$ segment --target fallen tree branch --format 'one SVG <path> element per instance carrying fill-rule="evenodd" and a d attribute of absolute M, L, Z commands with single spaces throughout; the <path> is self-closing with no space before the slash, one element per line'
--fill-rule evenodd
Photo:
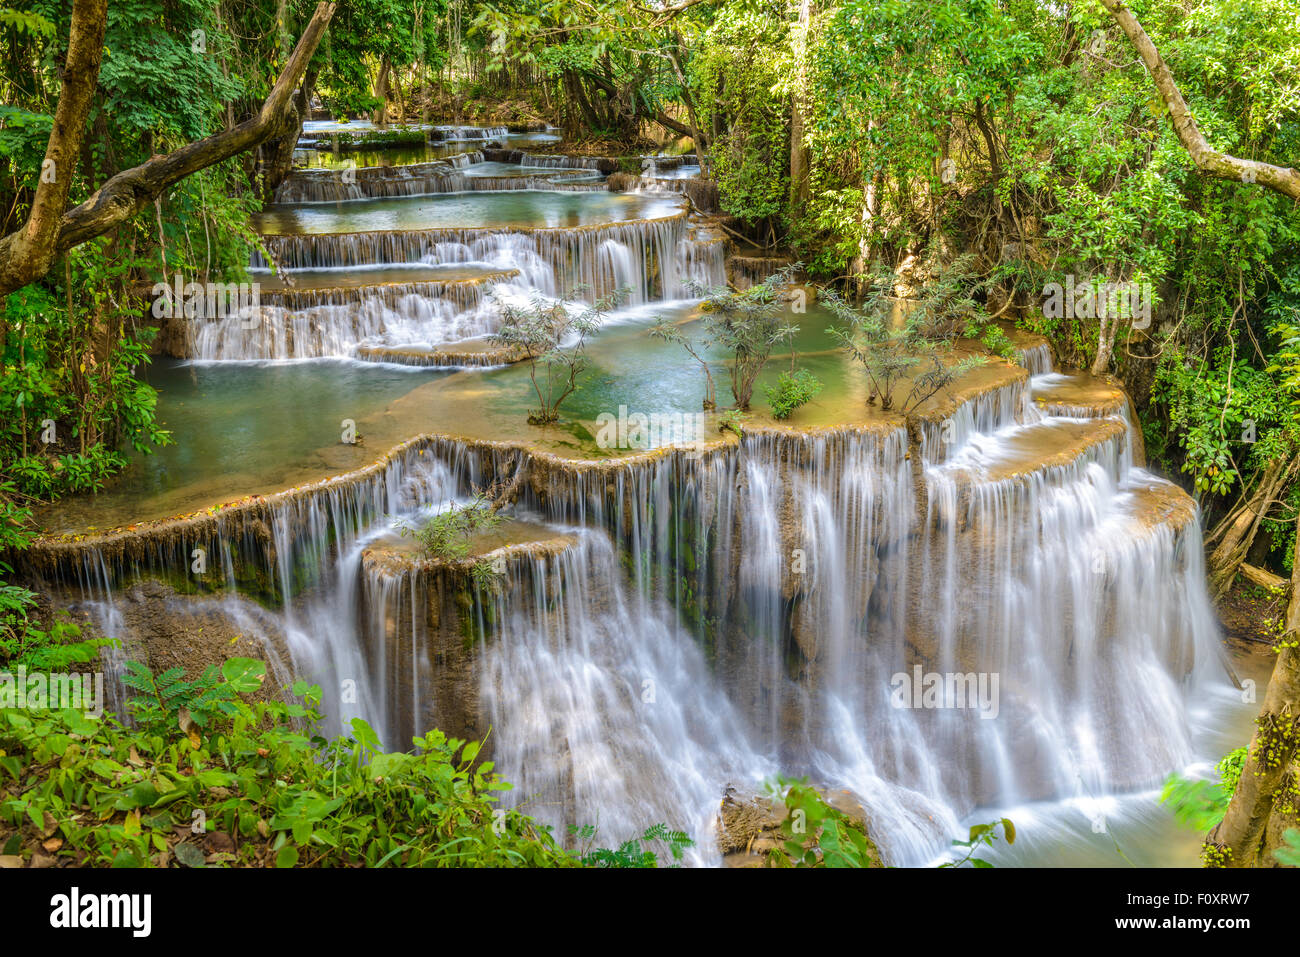
<path fill-rule="evenodd" d="M 252 148 L 283 131 L 294 92 L 325 31 L 335 9 L 335 3 L 321 2 L 258 114 L 235 127 L 193 143 L 113 176 L 83 203 L 61 214 L 56 234 L 48 222 L 55 199 L 60 210 L 65 204 L 72 165 L 59 169 L 62 191 L 42 197 L 39 189 L 27 227 L 0 239 L 0 297 L 45 275 L 57 255 L 113 229 L 148 206 L 171 185 L 199 171 Z M 75 158 L 91 97 L 97 83 L 107 0 L 76 0 L 67 69 L 47 155 L 57 147 Z M 65 100 L 71 123 L 76 131 L 60 127 L 59 119 L 65 112 Z M 77 76 L 72 79 L 74 52 L 79 56 Z M 95 46 L 93 56 L 85 53 L 78 44 Z M 87 20 L 98 16 L 96 24 Z"/>
<path fill-rule="evenodd" d="M 1216 601 L 1221 600 L 1231 588 L 1241 565 L 1245 560 L 1270 507 L 1300 471 L 1300 455 L 1287 461 L 1279 458 L 1270 462 L 1251 495 L 1236 508 L 1231 521 L 1226 527 L 1218 544 L 1207 558 L 1207 579 L 1212 598 Z"/>
<path fill-rule="evenodd" d="M 1259 184 L 1293 199 L 1300 200 L 1300 173 L 1296 169 L 1280 167 L 1262 162 L 1235 157 L 1212 149 L 1201 132 L 1168 67 L 1155 45 L 1123 0 L 1101 0 L 1138 52 L 1165 104 L 1179 140 L 1191 157 L 1198 170 L 1216 178 Z"/>

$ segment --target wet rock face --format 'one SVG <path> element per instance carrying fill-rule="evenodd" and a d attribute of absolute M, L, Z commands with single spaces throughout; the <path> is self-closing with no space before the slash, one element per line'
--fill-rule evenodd
<path fill-rule="evenodd" d="M 433 560 L 410 548 L 377 543 L 361 554 L 359 617 L 360 635 L 370 667 L 389 694 L 388 725 L 394 741 L 404 741 L 435 727 L 459 737 L 477 740 L 486 736 L 492 722 L 480 696 L 482 645 L 498 639 L 505 605 L 536 589 L 557 588 L 550 561 L 575 545 L 570 537 L 552 535 L 533 541 L 496 544 L 501 535 L 484 543 L 491 548 L 475 549 L 466 559 Z M 506 538 L 537 532 L 547 536 L 546 529 L 524 527 L 507 530 Z"/>
<path fill-rule="evenodd" d="M 179 666 L 188 680 L 197 679 L 208 667 L 217 666 L 232 657 L 248 657 L 266 661 L 268 677 L 259 691 L 252 693 L 253 700 L 271 700 L 293 681 L 292 663 L 279 615 L 237 595 L 215 596 L 184 595 L 163 581 L 143 580 L 123 589 L 114 597 L 112 628 L 105 628 L 102 616 L 88 608 L 81 593 L 60 590 L 53 595 L 57 604 L 69 609 L 74 620 L 80 623 L 88 636 L 117 638 L 122 647 L 101 652 L 111 706 L 121 714 L 129 692 L 116 681 L 126 660 L 141 662 L 156 675 Z"/>
<path fill-rule="evenodd" d="M 788 853 L 787 842 L 791 840 L 791 828 L 785 826 L 791 815 L 785 804 L 762 795 L 746 796 L 729 787 L 720 804 L 716 825 L 718 849 L 723 856 L 723 864 L 729 867 L 748 868 L 769 866 L 773 850 Z M 865 830 L 867 826 L 867 812 L 850 792 L 823 786 L 821 790 L 829 804 Z M 817 847 L 819 834 L 809 834 L 796 840 L 806 852 Z M 872 841 L 872 868 L 883 868 L 887 866 L 883 856 Z"/>

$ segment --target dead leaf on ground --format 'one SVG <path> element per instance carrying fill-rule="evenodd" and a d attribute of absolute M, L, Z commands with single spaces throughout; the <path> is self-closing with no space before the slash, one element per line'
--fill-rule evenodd
<path fill-rule="evenodd" d="M 220 831 L 215 831 L 208 834 L 206 843 L 210 852 L 221 853 L 231 853 L 235 851 L 235 844 L 232 838 L 228 833 Z"/>

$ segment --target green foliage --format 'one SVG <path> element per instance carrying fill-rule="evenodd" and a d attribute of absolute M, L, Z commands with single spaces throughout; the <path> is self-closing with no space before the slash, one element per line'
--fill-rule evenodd
<path fill-rule="evenodd" d="M 1273 850 L 1273 856 L 1283 865 L 1293 867 L 1300 867 L 1300 828 L 1289 828 L 1282 834 L 1286 844 Z"/>
<path fill-rule="evenodd" d="M 108 284 L 118 280 L 125 267 L 104 262 L 100 243 L 91 243 L 70 253 L 69 277 L 64 279 L 61 300 L 38 286 L 29 286 L 7 297 L 2 313 L 4 334 L 0 355 L 4 375 L 0 389 L 0 462 L 16 495 L 48 500 L 70 493 L 96 490 L 127 462 L 120 449 L 124 443 L 142 451 L 169 439 L 154 423 L 156 392 L 138 380 L 137 371 L 148 361 L 146 347 L 153 330 L 122 330 L 107 348 L 97 351 L 90 342 L 95 324 L 110 309 Z M 65 306 L 74 286 L 82 309 L 69 316 Z"/>
<path fill-rule="evenodd" d="M 743 437 L 744 432 L 743 423 L 743 413 L 738 409 L 730 409 L 722 412 L 719 416 L 719 420 L 718 427 L 720 431 L 732 431 L 738 438 Z"/>
<path fill-rule="evenodd" d="M 332 150 L 354 150 L 377 149 L 407 146 L 422 146 L 426 141 L 427 133 L 421 128 L 394 128 L 390 129 L 363 129 L 332 132 L 327 137 Z"/>
<path fill-rule="evenodd" d="M 1164 447 L 1175 443 L 1182 451 L 1179 469 L 1191 476 L 1197 493 L 1227 494 L 1246 475 L 1253 474 L 1276 458 L 1288 455 L 1294 446 L 1296 432 L 1284 390 L 1273 375 L 1221 353 L 1212 361 L 1195 359 L 1174 352 L 1158 365 L 1151 400 L 1166 415 L 1167 425 L 1161 438 Z M 1171 465 L 1179 460 L 1171 456 Z"/>
<path fill-rule="evenodd" d="M 337 115 L 348 116 L 370 111 L 380 104 L 371 83 L 385 63 L 395 75 L 410 70 L 412 85 L 422 68 L 436 73 L 447 59 L 446 15 L 449 4 L 444 0 L 409 5 L 395 0 L 354 0 L 336 10 L 323 45 L 322 70 L 318 83 L 324 101 Z"/>
<path fill-rule="evenodd" d="M 31 37 L 37 38 L 42 37 L 47 38 L 52 36 L 55 28 L 53 24 L 38 13 L 7 8 L 0 8 L 0 29 L 11 29 L 18 33 L 24 33 Z"/>
<path fill-rule="evenodd" d="M 0 844 L 7 854 L 55 854 L 60 862 L 120 867 L 162 866 L 655 867 L 657 847 L 674 866 L 693 843 L 687 834 L 658 823 L 615 849 L 592 847 L 595 827 L 575 828 L 583 846 L 568 852 L 528 816 L 496 806 L 509 785 L 494 772 L 492 762 L 479 761 L 480 743 L 451 738 L 436 730 L 414 738 L 412 752 L 385 752 L 377 733 L 362 719 L 351 720 L 350 734 L 327 740 L 315 733 L 322 689 L 300 681 L 261 700 L 246 699 L 263 685 L 266 665 L 254 659 L 232 659 L 189 682 L 175 668 L 156 677 L 136 662 L 128 670 L 128 686 L 143 693 L 134 698 L 138 727 L 127 730 L 112 715 L 94 720 L 77 711 L 0 711 Z M 41 849 L 55 836 L 55 851 Z"/>
<path fill-rule="evenodd" d="M 529 412 L 528 423 L 536 425 L 547 425 L 558 421 L 560 405 L 575 391 L 588 364 L 585 348 L 587 340 L 597 333 L 608 312 L 627 296 L 626 290 L 620 290 L 612 296 L 600 298 L 590 305 L 548 300 L 535 292 L 529 306 L 521 307 L 509 302 L 499 301 L 503 317 L 498 330 L 487 338 L 493 343 L 519 352 L 528 363 L 531 382 L 540 407 Z"/>
<path fill-rule="evenodd" d="M 116 639 L 98 638 L 82 638 L 82 629 L 63 613 L 55 613 L 47 626 L 32 615 L 36 595 L 25 588 L 0 582 L 0 664 L 8 670 L 23 664 L 30 672 L 66 672 L 73 664 L 84 664 L 98 660 L 100 648 L 117 645 Z"/>
<path fill-rule="evenodd" d="M 1159 802 L 1171 810 L 1180 824 L 1200 832 L 1209 831 L 1222 820 L 1241 775 L 1247 757 L 1248 747 L 1241 747 L 1230 752 L 1215 766 L 1220 776 L 1218 781 L 1188 779 L 1177 774 L 1170 774 L 1163 786 Z"/>
<path fill-rule="evenodd" d="M 109 716 L 97 721 L 73 711 L 0 711 L 0 835 L 7 847 L 30 857 L 51 834 L 60 838 L 59 859 L 94 865 L 125 866 L 572 866 L 577 862 L 527 816 L 494 808 L 498 793 L 509 788 L 486 762 L 476 762 L 479 745 L 433 732 L 413 740 L 414 752 L 383 752 L 372 728 L 354 719 L 351 735 L 327 740 L 309 732 L 319 715 L 320 689 L 299 681 L 292 689 L 293 700 L 248 701 L 243 698 L 256 683 L 261 663 L 236 660 L 221 668 L 223 679 L 188 682 L 164 675 L 151 682 L 171 715 L 212 702 L 207 727 L 157 720 L 132 732 Z M 131 672 L 144 685 L 143 668 Z"/>
<path fill-rule="evenodd" d="M 766 392 L 771 413 L 775 419 L 782 420 L 788 419 L 795 410 L 813 399 L 822 390 L 822 384 L 813 373 L 805 369 L 800 369 L 793 373 L 783 370 L 774 386 L 767 387 Z"/>
<path fill-rule="evenodd" d="M 1243 770 L 1248 754 L 1248 747 L 1244 746 L 1230 752 L 1215 765 L 1220 777 L 1220 782 L 1223 792 L 1230 797 L 1236 788 Z"/>
<path fill-rule="evenodd" d="M 183 713 L 200 728 L 207 727 L 217 716 L 232 717 L 239 713 L 238 695 L 258 690 L 265 675 L 265 664 L 254 659 L 234 658 L 225 662 L 219 671 L 215 665 L 209 667 L 194 681 L 186 681 L 183 668 L 173 667 L 156 676 L 147 667 L 136 661 L 127 661 L 122 679 L 124 685 L 137 693 L 128 699 L 127 708 L 137 725 L 147 734 L 162 734 L 175 727 L 187 724 L 182 718 Z"/>
<path fill-rule="evenodd" d="M 459 506 L 452 506 L 435 514 L 422 524 L 417 525 L 401 522 L 398 526 L 402 535 L 415 538 L 425 554 L 436 559 L 449 560 L 461 559 L 468 555 L 473 536 L 497 527 L 502 521 L 487 493 L 479 493 L 472 502 Z"/>
<path fill-rule="evenodd" d="M 862 824 L 828 803 L 806 780 L 778 777 L 764 786 L 769 797 L 782 800 L 787 808 L 787 816 L 780 826 L 780 832 L 785 839 L 783 845 L 770 851 L 769 866 L 790 867 L 865 868 L 878 863 L 878 852 Z"/>
<path fill-rule="evenodd" d="M 747 4 L 731 4 L 725 15 L 716 17 L 697 38 L 692 51 L 690 77 L 702 125 L 718 131 L 710 146 L 710 158 L 724 211 L 753 225 L 766 220 L 784 223 L 787 211 L 790 125 L 789 100 L 781 85 L 789 70 L 790 32 L 788 21 L 777 9 Z"/>
<path fill-rule="evenodd" d="M 982 331 L 979 308 L 956 280 L 940 281 L 926 287 L 920 299 L 898 305 L 889 295 L 892 285 L 886 272 L 877 273 L 862 304 L 854 305 L 830 289 L 819 297 L 838 323 L 827 330 L 865 370 L 870 387 L 869 402 L 880 401 L 881 410 L 907 413 L 950 385 L 967 372 L 983 363 L 981 356 L 958 357 L 953 344 L 958 334 Z M 956 263 L 947 272 L 951 277 L 964 274 L 963 263 Z M 904 384 L 909 391 L 900 396 L 896 394 Z"/>
<path fill-rule="evenodd" d="M 499 592 L 503 584 L 503 575 L 499 573 L 493 560 L 487 558 L 483 558 L 473 563 L 470 570 L 473 583 L 480 593 L 487 594 Z"/>
<path fill-rule="evenodd" d="M 1198 831 L 1206 831 L 1218 824 L 1226 811 L 1230 793 L 1225 791 L 1220 783 L 1206 780 L 1190 780 L 1175 774 L 1166 779 L 1159 801 L 1170 809 L 1180 824 Z"/>
<path fill-rule="evenodd" d="M 997 827 L 1001 826 L 1004 838 L 1009 846 L 1015 843 L 1016 833 L 1014 825 L 1009 819 L 1004 818 L 997 821 L 971 826 L 966 841 L 953 840 L 952 844 L 956 847 L 963 847 L 967 849 L 965 855 L 957 860 L 941 864 L 940 868 L 959 868 L 968 862 L 975 868 L 992 868 L 992 863 L 973 856 L 981 847 L 993 847 L 997 837 Z"/>
<path fill-rule="evenodd" d="M 520 66 L 541 75 L 548 88 L 553 109 L 570 140 L 612 137 L 624 143 L 641 141 L 644 120 L 674 112 L 690 115 L 693 102 L 690 89 L 681 81 L 690 67 L 687 38 L 702 18 L 689 14 L 664 23 L 655 9 L 619 0 L 596 0 L 583 6 L 580 16 L 566 0 L 502 0 L 475 5 L 475 16 L 467 33 L 473 56 L 492 75 Z M 667 108 L 671 103 L 685 108 L 676 112 Z"/>
<path fill-rule="evenodd" d="M 655 845 L 662 845 L 672 866 L 679 866 L 685 850 L 694 846 L 694 841 L 684 832 L 673 830 L 663 823 L 657 823 L 647 828 L 639 837 L 629 839 L 616 849 L 606 848 L 591 848 L 598 830 L 592 825 L 572 826 L 569 831 L 583 843 L 575 854 L 584 866 L 602 868 L 655 868 L 661 865 Z"/>

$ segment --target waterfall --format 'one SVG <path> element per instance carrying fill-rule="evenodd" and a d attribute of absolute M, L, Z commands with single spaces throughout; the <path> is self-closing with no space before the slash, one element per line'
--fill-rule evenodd
<path fill-rule="evenodd" d="M 465 179 L 465 188 L 473 191 L 532 190 L 555 190 L 581 192 L 607 192 L 607 186 L 602 182 L 591 182 L 584 180 L 571 180 L 567 178 L 522 175 L 508 176 L 487 176 L 475 175 Z"/>
<path fill-rule="evenodd" d="M 487 299 L 488 290 L 510 287 L 520 275 L 518 269 L 497 269 L 471 280 L 389 283 L 355 287 L 284 289 L 261 294 L 261 307 L 219 320 L 184 319 L 185 356 L 208 361 L 235 360 L 276 360 L 350 356 L 376 344 L 430 346 L 459 341 L 493 332 L 499 327 L 499 313 Z"/>
<path fill-rule="evenodd" d="M 872 832 L 895 864 L 927 861 L 974 808 L 1049 798 L 1095 796 L 1149 785 L 1190 758 L 1188 700 L 1215 677 L 1216 635 L 1204 587 L 1195 507 L 1166 483 L 1132 466 L 1123 420 L 1044 418 L 1031 423 L 999 422 L 1001 398 L 967 414 L 978 427 L 915 480 L 907 430 L 897 427 L 806 434 L 752 431 L 740 444 L 598 464 L 568 461 L 500 446 L 437 439 L 414 442 L 359 476 L 214 517 L 224 582 L 246 582 L 257 565 L 280 608 L 293 670 L 327 687 L 332 726 L 359 714 L 395 745 L 432 722 L 458 733 L 492 734 L 494 761 L 517 786 L 512 800 L 556 826 L 600 822 L 619 840 L 659 819 L 691 826 L 710 861 L 712 804 L 726 785 L 752 789 L 775 768 L 857 793 L 867 807 Z M 467 587 L 467 573 L 411 561 L 384 545 L 396 515 L 419 513 L 527 465 L 533 475 L 515 509 L 573 542 L 564 548 L 524 549 L 508 566 L 500 590 L 486 596 Z M 997 677 L 993 721 L 972 710 L 897 706 L 897 678 L 914 672 Z M 173 568 L 212 532 L 195 528 L 148 551 L 137 538 L 114 560 L 98 544 L 65 546 L 103 580 L 142 576 L 145 568 Z"/>
<path fill-rule="evenodd" d="M 484 752 L 515 787 L 506 800 L 558 829 L 598 823 L 602 842 L 617 843 L 660 821 L 690 830 L 699 843 L 693 863 L 717 862 L 713 817 L 728 786 L 752 794 L 776 771 L 851 791 L 864 805 L 871 835 L 895 865 L 931 861 L 972 812 L 1034 801 L 1091 800 L 1150 787 L 1194 757 L 1190 706 L 1221 679 L 1215 619 L 1204 588 L 1199 516 L 1190 497 L 1141 468 L 1140 434 L 1118 387 L 1054 374 L 1048 346 L 1032 344 L 988 386 L 968 386 L 907 420 L 879 416 L 864 425 L 802 431 L 747 425 L 744 437 L 586 462 L 515 444 L 420 435 L 351 474 L 164 522 L 41 542 L 23 554 L 24 571 L 129 645 L 105 657 L 110 674 L 158 636 L 137 619 L 160 601 L 172 616 L 215 615 L 261 648 L 280 683 L 295 675 L 322 685 L 328 733 L 362 717 L 395 749 L 436 725 L 452 735 L 489 740 Z M 578 227 L 467 227 L 264 237 L 270 258 L 285 268 L 339 271 L 267 293 L 255 315 L 183 320 L 188 354 L 208 361 L 345 357 L 415 363 L 431 348 L 495 331 L 501 302 L 560 296 L 583 283 L 590 298 L 630 287 L 632 306 L 688 296 L 686 282 L 725 284 L 722 238 L 682 215 Z M 394 528 L 511 479 L 520 479 L 502 543 L 450 561 L 421 556 Z M 466 156 L 444 162 L 362 170 L 347 184 L 336 174 L 297 174 L 281 189 L 299 199 L 467 189 Z M 410 264 L 413 282 L 369 282 L 356 266 Z M 523 155 L 532 166 L 597 170 L 604 159 Z M 441 127 L 438 138 L 487 139 L 498 130 Z M 732 261 L 752 281 L 776 263 Z M 445 265 L 470 279 L 426 278 Z"/>
<path fill-rule="evenodd" d="M 449 244 L 471 248 L 474 261 L 505 265 L 496 253 L 516 236 L 525 237 L 536 255 L 545 261 L 563 289 L 585 286 L 591 298 L 613 294 L 621 279 L 631 279 L 631 304 L 686 297 L 683 268 L 707 274 L 711 285 L 721 285 L 720 252 L 698 257 L 682 255 L 681 244 L 688 239 L 685 213 L 662 218 L 573 228 L 451 228 L 382 232 L 266 236 L 265 242 L 276 262 L 288 269 L 351 267 L 366 264 L 433 261 L 438 249 Z M 626 249 L 635 272 L 621 274 L 607 251 L 611 242 Z M 267 267 L 259 252 L 254 255 L 253 267 Z"/>
<path fill-rule="evenodd" d="M 1025 349 L 1020 352 L 1019 361 L 1031 374 L 1035 376 L 1052 372 L 1053 364 L 1050 345 L 1044 342 Z"/>
<path fill-rule="evenodd" d="M 579 544 L 558 554 L 534 558 L 529 588 L 512 588 L 496 599 L 495 618 L 501 624 L 484 643 L 479 692 L 497 738 L 492 758 L 514 786 L 506 800 L 564 833 L 571 827 L 597 823 L 604 844 L 624 840 L 656 822 L 679 821 L 702 841 L 694 859 L 702 863 L 713 856 L 712 822 L 721 792 L 734 780 L 752 785 L 773 767 L 748 744 L 745 724 L 717 685 L 699 648 L 667 610 L 613 585 L 620 578 L 618 554 L 602 532 L 575 529 Z"/>
<path fill-rule="evenodd" d="M 609 166 L 610 160 L 603 157 L 567 155 L 534 154 L 520 151 L 518 163 L 522 166 L 551 169 L 572 169 L 601 170 Z"/>
<path fill-rule="evenodd" d="M 462 170 L 472 165 L 484 162 L 485 157 L 482 151 L 476 150 L 470 152 L 462 153 L 449 157 L 444 161 L 449 165 L 455 169 Z"/>
<path fill-rule="evenodd" d="M 709 288 L 723 283 L 723 244 L 714 237 L 700 238 L 682 216 L 577 229 L 449 229 L 403 232 L 267 237 L 276 259 L 289 269 L 322 269 L 310 287 L 268 290 L 253 311 L 216 319 L 178 319 L 185 357 L 214 361 L 358 357 L 385 362 L 385 349 L 412 347 L 427 349 L 488 335 L 499 328 L 501 316 L 496 300 L 528 302 L 534 292 L 553 297 L 583 287 L 579 295 L 589 299 L 628 289 L 627 306 L 690 296 L 689 281 Z M 471 279 L 322 286 L 331 270 L 345 275 L 357 264 L 422 263 L 432 267 L 463 265 L 482 267 L 484 273 Z M 257 255 L 253 266 L 265 265 Z"/>
<path fill-rule="evenodd" d="M 275 203 L 335 202 L 368 198 L 411 196 L 462 191 L 466 188 L 465 178 L 459 167 L 465 165 L 448 160 L 404 165 L 337 169 L 312 169 L 295 171 L 277 188 L 274 198 Z"/>
<path fill-rule="evenodd" d="M 921 420 L 919 429 L 922 460 L 927 464 L 939 461 L 966 445 L 974 435 L 991 433 L 1020 422 L 1027 416 L 1038 417 L 1029 404 L 1030 392 L 1030 381 L 1025 377 L 980 393 L 969 399 L 955 404 L 955 408 L 943 409 L 950 414 L 930 414 Z"/>
<path fill-rule="evenodd" d="M 473 141 L 497 139 L 507 137 L 510 130 L 505 126 L 497 126 L 483 127 L 447 125 L 433 127 L 430 131 L 430 139 L 437 141 Z"/>

